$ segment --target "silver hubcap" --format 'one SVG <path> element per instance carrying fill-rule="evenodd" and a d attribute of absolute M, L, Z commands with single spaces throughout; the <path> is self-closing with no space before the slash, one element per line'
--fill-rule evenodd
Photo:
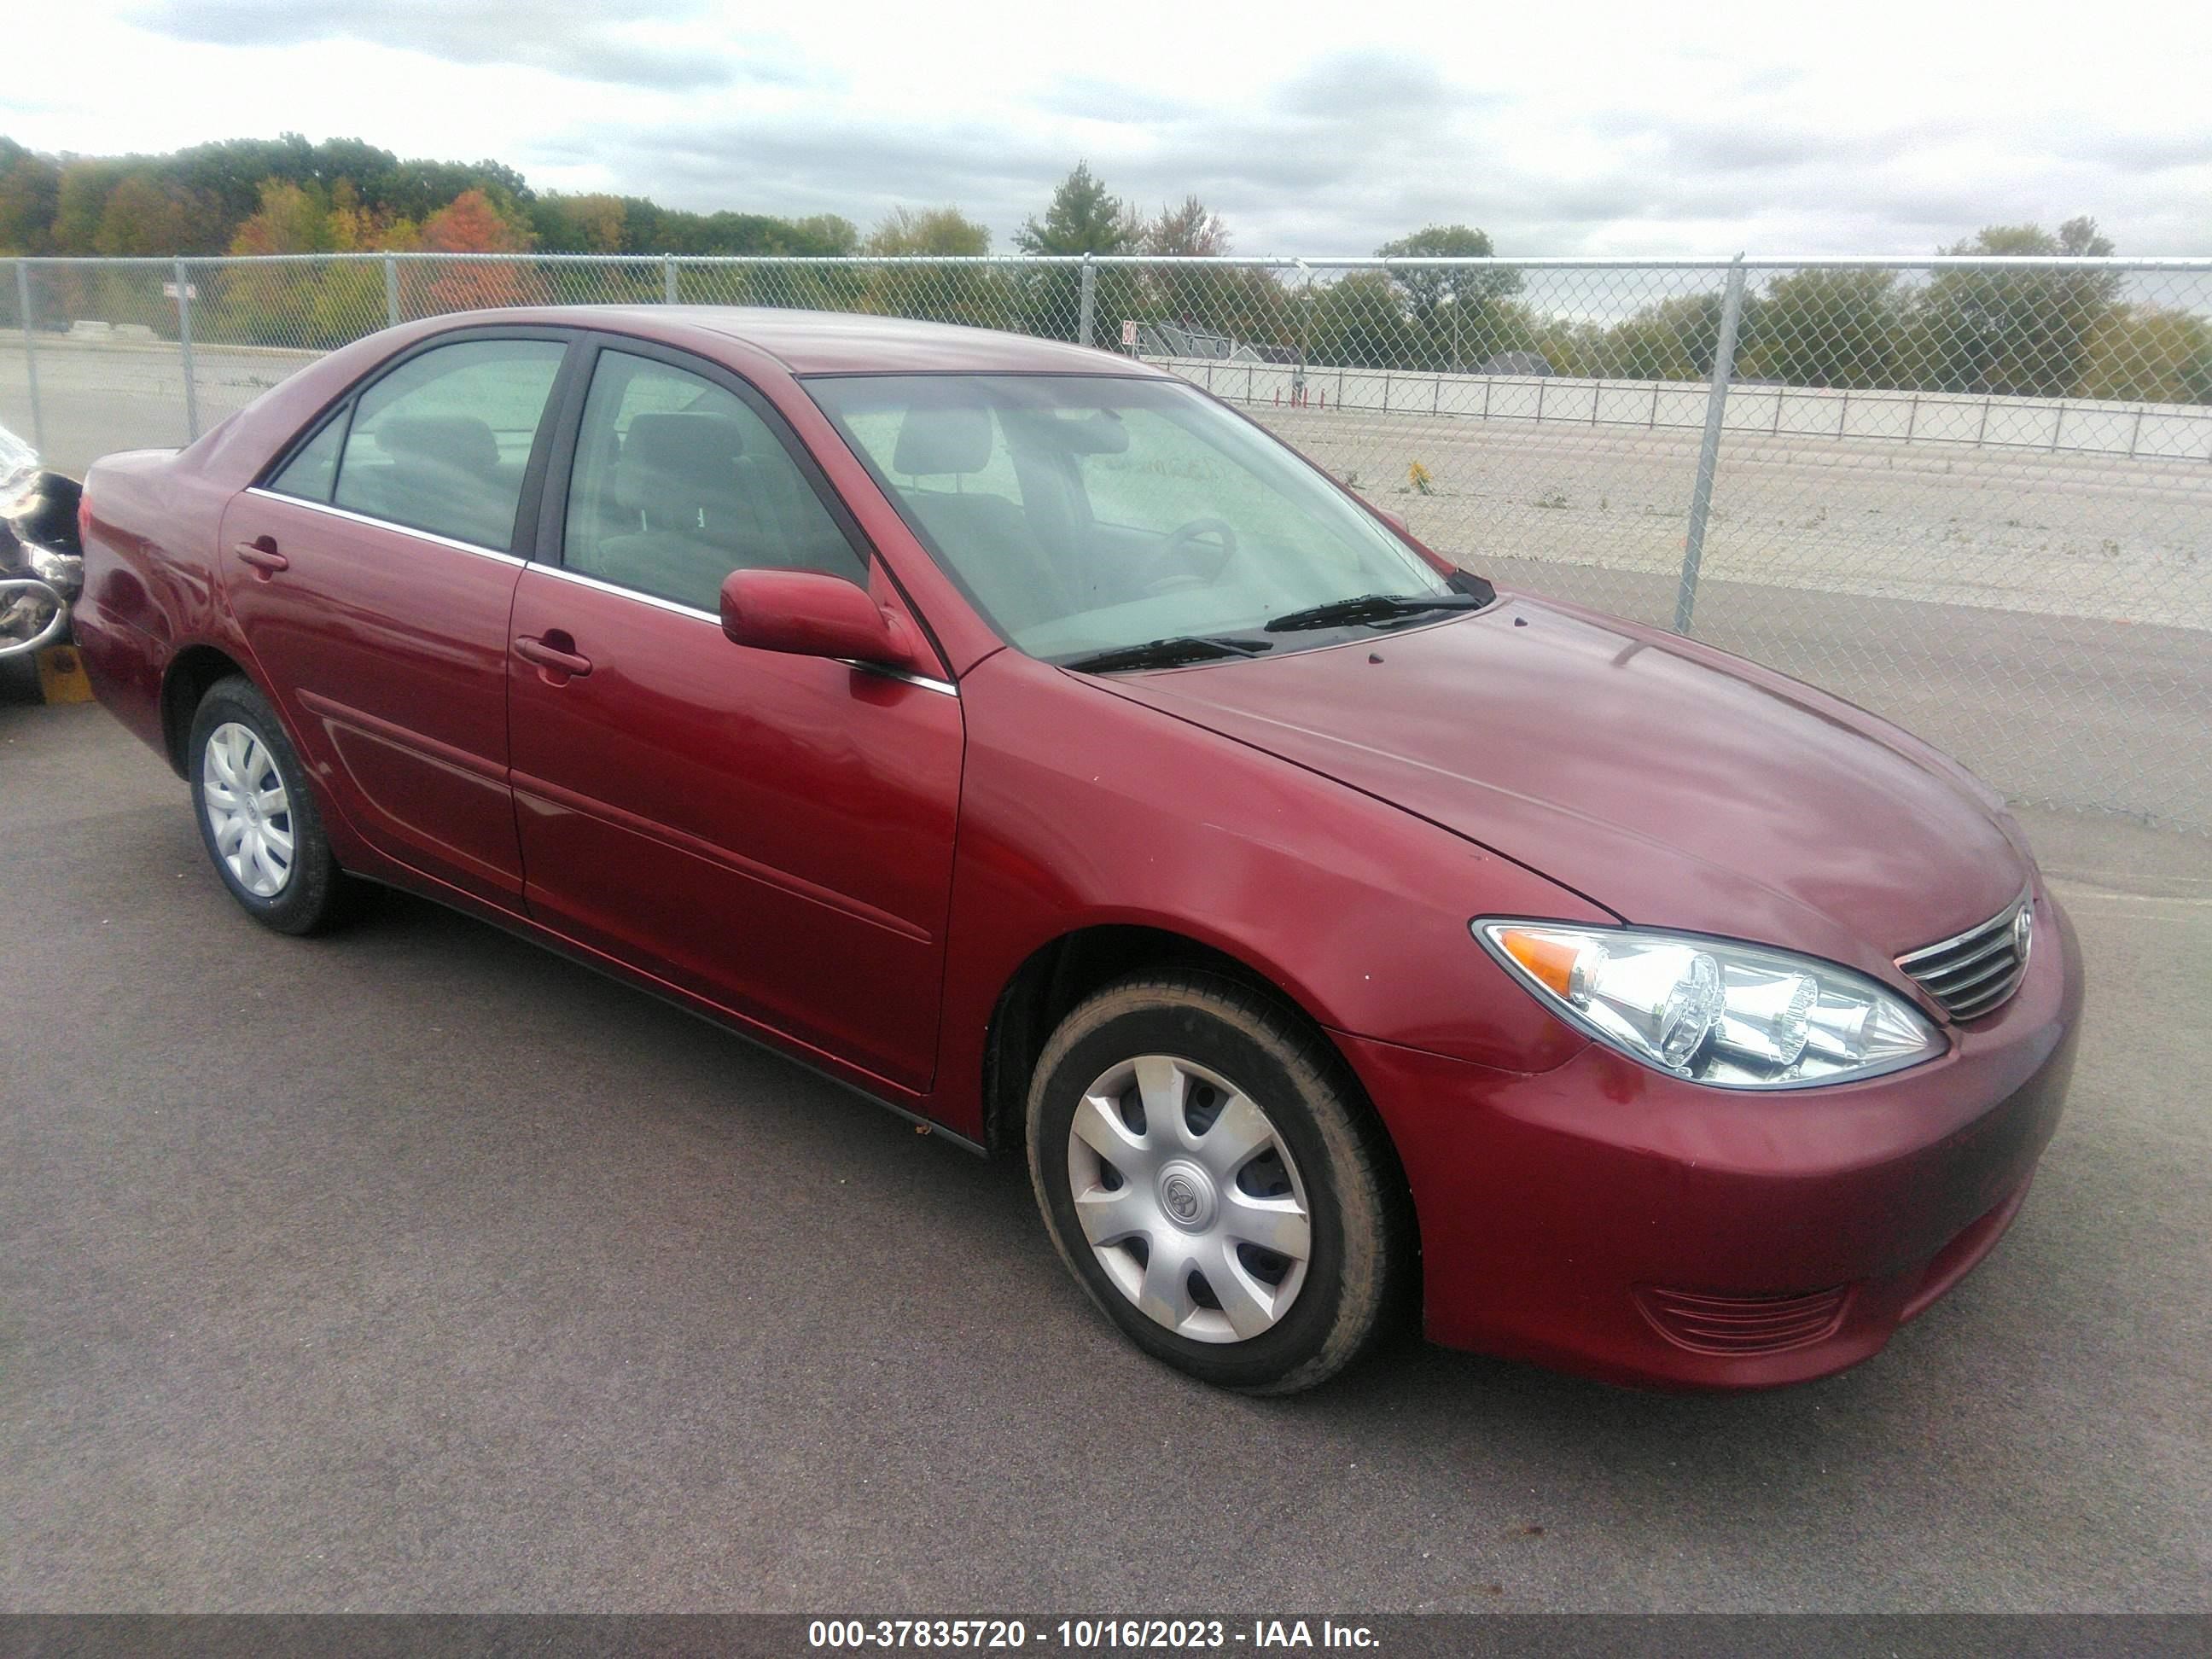
<path fill-rule="evenodd" d="M 270 898 L 283 891 L 292 874 L 295 849 L 294 830 L 285 787 L 268 747 L 249 727 L 232 721 L 217 726 L 210 737 L 203 756 L 202 791 L 203 809 L 218 856 L 240 886 L 257 897 Z"/>
<path fill-rule="evenodd" d="M 1111 1282 L 1149 1318 L 1194 1340 L 1225 1343 L 1249 1340 L 1270 1329 L 1285 1315 L 1302 1286 L 1311 1249 L 1311 1224 L 1302 1180 L 1288 1148 L 1265 1113 L 1232 1083 L 1194 1062 L 1169 1055 L 1146 1055 L 1121 1063 L 1102 1075 L 1085 1092 L 1071 1123 L 1067 1152 L 1071 1188 L 1084 1236 Z"/>

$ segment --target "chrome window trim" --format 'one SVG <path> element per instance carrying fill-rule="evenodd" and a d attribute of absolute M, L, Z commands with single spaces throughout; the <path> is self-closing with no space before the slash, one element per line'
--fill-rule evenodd
<path fill-rule="evenodd" d="M 559 566 L 533 562 L 531 568 L 539 573 L 616 597 L 641 602 L 670 612 L 721 627 L 720 615 Z M 835 659 L 850 668 L 895 679 L 945 696 L 958 697 L 957 687 L 951 683 L 882 665 L 847 659 Z"/>
<path fill-rule="evenodd" d="M 396 532 L 431 544 L 468 553 L 520 568 L 529 562 L 511 553 L 472 544 L 432 532 L 255 485 L 246 489 L 246 494 L 295 506 L 369 527 Z"/>
<path fill-rule="evenodd" d="M 316 511 L 371 527 L 391 530 L 439 545 L 469 553 L 518 568 L 528 568 L 544 574 L 617 597 L 638 602 L 720 628 L 720 614 L 611 582 L 565 567 L 534 561 L 343 508 L 290 495 L 258 486 L 252 486 L 244 493 Z M 895 679 L 928 691 L 958 698 L 957 686 L 953 683 L 883 665 L 848 659 L 836 659 L 851 668 Z"/>
<path fill-rule="evenodd" d="M 957 685 L 953 683 L 880 664 L 870 663 L 851 659 L 836 659 L 853 668 L 910 684 L 920 689 L 957 698 L 960 696 Z"/>
<path fill-rule="evenodd" d="M 676 614 L 712 623 L 719 629 L 721 622 L 718 613 L 711 612 L 641 590 L 620 585 L 562 566 L 539 562 L 532 565 L 538 573 L 616 597 L 634 600 Z"/>

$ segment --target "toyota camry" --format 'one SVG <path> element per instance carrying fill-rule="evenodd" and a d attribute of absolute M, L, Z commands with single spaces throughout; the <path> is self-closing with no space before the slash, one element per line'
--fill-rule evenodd
<path fill-rule="evenodd" d="M 1045 1232 L 1104 1317 L 1158 1359 L 1229 1389 L 1281 1393 L 1318 1383 L 1416 1316 L 1432 1340 L 1638 1384 L 1743 1388 L 1806 1380 L 1863 1360 L 1986 1255 L 2020 1207 L 2063 1104 L 2082 988 L 2075 942 L 2000 797 L 1924 743 L 1834 696 L 1687 639 L 1492 584 L 1436 552 L 1223 402 L 1133 359 L 976 329 L 790 311 L 645 307 L 520 310 L 417 321 L 331 353 L 183 450 L 111 455 L 87 479 L 79 638 L 98 695 L 185 780 L 213 872 L 249 916 L 288 934 L 330 927 L 374 884 L 401 887 L 504 926 L 756 1039 L 979 1152 L 1025 1152 Z"/>

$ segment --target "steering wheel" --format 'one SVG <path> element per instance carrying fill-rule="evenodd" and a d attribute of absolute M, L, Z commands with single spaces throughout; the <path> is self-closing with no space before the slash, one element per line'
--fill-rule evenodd
<path fill-rule="evenodd" d="M 1205 586 L 1217 580 L 1237 551 L 1237 538 L 1232 526 L 1218 517 L 1201 517 L 1187 521 L 1170 532 L 1163 549 L 1139 571 L 1134 581 L 1140 592 L 1148 597 L 1183 588 Z M 1218 537 L 1218 550 L 1202 548 L 1200 538 L 1210 536 Z M 1178 571 L 1170 567 L 1188 559 L 1191 568 Z M 1195 548 L 1204 556 L 1198 560 L 1188 557 Z"/>

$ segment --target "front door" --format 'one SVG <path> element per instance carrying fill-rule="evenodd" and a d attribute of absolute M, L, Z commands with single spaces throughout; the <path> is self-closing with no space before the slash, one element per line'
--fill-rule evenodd
<path fill-rule="evenodd" d="M 522 562 L 516 538 L 537 448 L 566 341 L 505 333 L 432 344 L 404 358 L 341 404 L 264 483 L 236 497 L 225 514 L 223 567 L 233 606 L 252 650 L 298 735 L 305 765 L 356 831 L 386 856 L 480 897 L 519 905 L 522 875 L 507 771 L 507 625 Z"/>
<path fill-rule="evenodd" d="M 599 350 L 573 443 L 556 447 L 567 493 L 545 514 L 559 532 L 518 583 L 510 635 L 512 776 L 531 913 L 580 941 L 908 1091 L 926 1091 L 932 1077 L 963 744 L 960 704 L 951 685 L 733 646 L 720 631 L 720 580 L 738 565 L 829 569 L 901 603 L 790 431 L 750 390 L 720 371 L 644 346 Z"/>

